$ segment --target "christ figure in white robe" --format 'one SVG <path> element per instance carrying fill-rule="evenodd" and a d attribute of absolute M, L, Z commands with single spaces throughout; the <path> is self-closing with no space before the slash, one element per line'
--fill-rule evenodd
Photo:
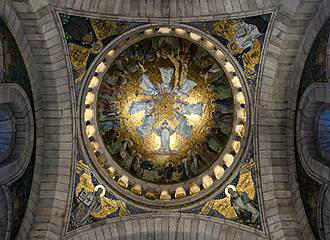
<path fill-rule="evenodd" d="M 171 151 L 170 146 L 170 138 L 175 132 L 175 130 L 171 128 L 166 120 L 165 120 L 159 128 L 155 129 L 154 130 L 156 134 L 156 135 L 160 136 L 161 140 L 161 146 L 159 150 L 162 152 L 169 152 Z"/>

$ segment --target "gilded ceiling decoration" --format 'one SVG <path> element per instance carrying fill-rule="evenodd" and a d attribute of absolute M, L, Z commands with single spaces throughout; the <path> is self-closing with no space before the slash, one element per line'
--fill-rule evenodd
<path fill-rule="evenodd" d="M 271 14 L 263 15 L 238 19 L 233 19 L 218 21 L 206 22 L 192 23 L 190 24 L 210 34 L 216 38 L 225 46 L 226 46 L 233 56 L 237 59 L 244 71 L 244 74 L 252 91 L 254 91 L 257 86 L 257 80 L 259 67 L 266 31 L 270 20 Z"/>
<path fill-rule="evenodd" d="M 256 164 L 252 149 L 251 149 L 242 166 L 239 173 L 225 189 L 205 204 L 187 211 L 189 213 L 193 213 L 216 217 L 225 218 L 260 230 L 263 229 L 261 222 L 261 214 L 259 208 L 256 186 Z"/>
<path fill-rule="evenodd" d="M 65 37 L 70 55 L 74 80 L 77 84 L 81 82 L 85 75 L 88 68 L 99 52 L 116 37 L 133 27 L 137 26 L 140 24 L 116 21 L 116 22 L 104 19 L 93 19 L 63 14 L 59 14 L 61 23 L 63 27 Z"/>
<path fill-rule="evenodd" d="M 173 183 L 185 181 L 198 175 L 206 170 L 217 160 L 224 149 L 232 132 L 234 105 L 231 87 L 227 77 L 221 67 L 211 55 L 201 47 L 182 38 L 170 37 L 156 37 L 146 39 L 129 47 L 114 61 L 103 78 L 99 91 L 97 104 L 98 122 L 102 137 L 108 151 L 118 164 L 131 174 L 144 180 L 156 183 Z"/>
<path fill-rule="evenodd" d="M 259 205 L 256 172 L 256 158 L 254 154 L 253 135 L 248 132 L 250 111 L 255 107 L 249 103 L 248 91 L 253 94 L 257 85 L 259 65 L 270 14 L 249 18 L 187 24 L 201 30 L 199 32 L 185 27 L 143 27 L 124 37 L 123 33 L 147 23 L 134 23 L 72 16 L 60 13 L 59 18 L 62 24 L 73 72 L 74 88 L 77 101 L 76 108 L 80 118 L 82 140 L 77 146 L 75 185 L 69 217 L 68 231 L 109 218 L 145 213 L 166 208 L 170 211 L 180 211 L 217 218 L 223 218 L 261 230 L 262 211 Z M 76 26 L 85 29 L 80 37 L 76 37 L 70 21 Z M 97 30 L 91 22 L 102 22 L 102 27 Z M 226 49 L 217 48 L 218 43 Z M 199 203 L 199 198 L 208 196 Z M 239 165 L 239 171 L 232 172 Z M 226 59 L 231 54 L 234 58 Z M 245 146 L 249 137 L 249 144 Z"/>
<path fill-rule="evenodd" d="M 129 39 L 121 39 L 107 50 L 94 68 L 94 74 L 89 76 L 89 81 L 85 86 L 82 100 L 85 104 L 81 106 L 82 128 L 85 144 L 89 145 L 88 152 L 94 164 L 104 170 L 100 172 L 112 183 L 116 183 L 129 191 L 130 196 L 139 195 L 151 200 L 174 201 L 170 203 L 174 207 L 175 201 L 195 194 L 202 196 L 200 192 L 212 186 L 215 178 L 217 185 L 225 179 L 225 173 L 229 174 L 237 163 L 245 142 L 248 117 L 248 103 L 247 92 L 238 72 L 229 58 L 208 39 L 203 39 L 196 33 L 180 28 L 173 29 L 166 27 L 143 29 L 145 38 L 141 39 L 141 30 L 131 33 Z M 120 51 L 117 46 L 128 46 Z"/>
<path fill-rule="evenodd" d="M 116 217 L 126 216 L 139 213 L 148 213 L 145 210 L 139 209 L 116 198 L 114 194 L 106 190 L 105 188 L 87 165 L 81 160 L 76 164 L 76 184 L 73 203 L 71 209 L 70 220 L 68 226 L 68 231 L 72 230 L 85 225 L 111 217 L 111 218 Z"/>

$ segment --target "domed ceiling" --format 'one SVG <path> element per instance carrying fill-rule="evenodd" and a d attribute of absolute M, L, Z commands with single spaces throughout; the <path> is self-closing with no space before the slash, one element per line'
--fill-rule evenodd
<path fill-rule="evenodd" d="M 155 211 L 181 211 L 187 213 L 227 219 L 262 230 L 260 209 L 256 185 L 256 162 L 252 143 L 253 135 L 249 129 L 254 106 L 253 100 L 257 84 L 258 72 L 264 39 L 270 14 L 242 19 L 159 26 L 151 24 L 79 17 L 59 13 L 71 61 L 78 119 L 80 123 L 76 153 L 76 171 L 75 186 L 67 229 L 69 231 L 106 218 L 113 218 L 130 215 L 151 213 Z M 95 44 L 100 47 L 96 53 Z"/>
<path fill-rule="evenodd" d="M 40 5 L 30 1 L 4 1 L 2 17 L 9 26 L 8 30 L 0 19 L 0 69 L 0 83 L 7 85 L 20 85 L 26 104 L 19 112 L 29 116 L 22 120 L 13 107 L 22 106 L 23 100 L 16 105 L 6 102 L 0 106 L 0 125 L 9 126 L 7 130 L 0 130 L 0 152 L 16 157 L 15 151 L 24 146 L 27 151 L 24 166 L 16 177 L 0 186 L 4 220 L 0 224 L 8 222 L 1 236 L 12 239 L 25 236 L 73 239 L 134 238 L 234 239 L 307 238 L 326 239 L 329 234 L 329 171 L 327 161 L 327 137 L 324 132 L 329 125 L 329 105 L 324 101 L 326 91 L 319 90 L 328 83 L 326 51 L 329 47 L 329 20 L 315 39 L 316 33 L 329 12 L 325 11 L 328 0 L 313 1 L 302 0 L 298 5 L 287 0 L 276 2 L 259 0 L 247 1 L 164 1 L 157 5 L 143 1 L 116 1 L 98 0 L 92 3 L 86 0 L 48 1 Z M 26 69 L 33 78 L 32 83 L 37 122 L 34 122 L 32 93 Z M 22 47 L 26 67 L 9 29 Z M 0 165 L 5 166 L 7 157 L 3 154 Z M 46 31 L 43 24 L 45 17 L 48 21 Z M 11 94 L 15 104 L 18 94 Z M 313 120 L 311 111 L 317 115 Z M 314 160 L 314 149 L 318 156 Z"/>
<path fill-rule="evenodd" d="M 139 42 L 129 47 L 114 61 L 105 74 L 98 93 L 97 110 L 98 125 L 107 150 L 115 161 L 130 174 L 143 180 L 155 183 L 177 183 L 193 178 L 206 170 L 217 160 L 224 149 L 232 132 L 234 105 L 231 87 L 227 77 L 222 68 L 213 56 L 200 46 L 185 39 L 176 37 L 152 37 Z"/>

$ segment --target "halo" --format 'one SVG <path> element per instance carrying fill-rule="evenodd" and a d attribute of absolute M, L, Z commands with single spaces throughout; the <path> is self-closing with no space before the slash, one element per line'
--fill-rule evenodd
<path fill-rule="evenodd" d="M 233 185 L 228 185 L 225 189 L 225 195 L 230 198 L 230 194 L 229 194 L 228 190 L 231 189 L 234 191 L 236 191 L 236 187 Z"/>
<path fill-rule="evenodd" d="M 102 194 L 101 192 L 100 197 L 104 197 L 105 195 L 105 187 L 102 185 L 97 185 L 94 189 L 95 192 L 99 190 L 98 189 L 102 188 L 100 189 L 102 189 Z"/>

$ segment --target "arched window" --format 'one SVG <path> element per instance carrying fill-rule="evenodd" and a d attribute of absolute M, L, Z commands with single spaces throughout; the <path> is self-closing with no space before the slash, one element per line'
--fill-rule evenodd
<path fill-rule="evenodd" d="M 322 159 L 325 161 L 330 161 L 330 107 L 329 107 L 321 109 L 319 116 L 319 119 L 317 123 L 317 130 L 318 134 L 317 139 L 318 137 L 319 150 L 321 154 Z"/>

